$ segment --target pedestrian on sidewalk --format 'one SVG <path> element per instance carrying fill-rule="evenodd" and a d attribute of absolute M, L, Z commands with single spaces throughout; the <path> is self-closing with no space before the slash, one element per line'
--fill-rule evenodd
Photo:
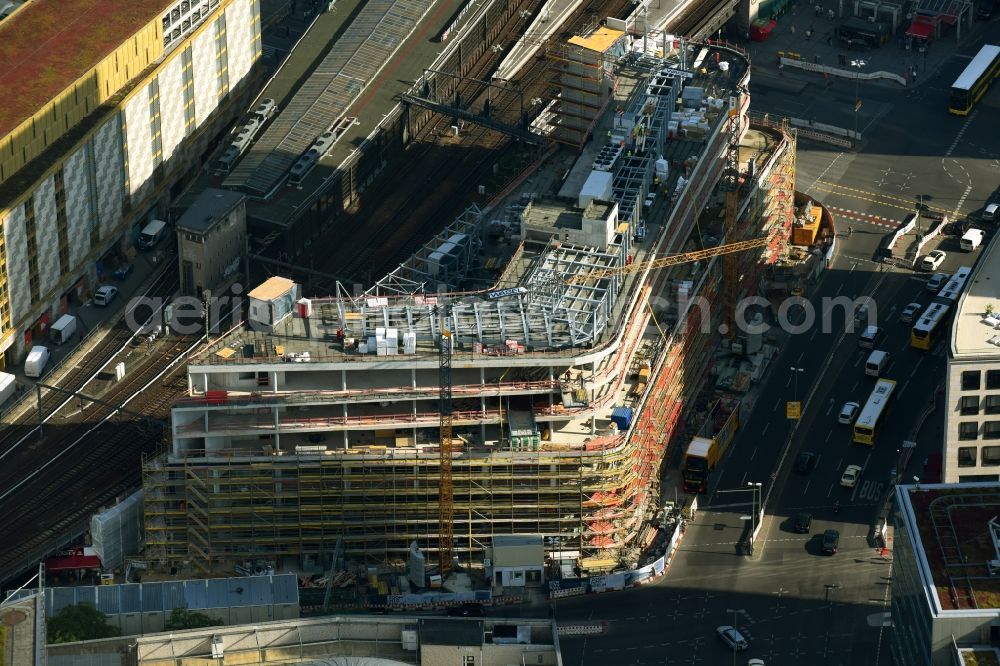
<path fill-rule="evenodd" d="M 793 23 L 790 27 L 790 32 L 791 34 L 795 34 L 796 30 L 795 26 Z"/>
<path fill-rule="evenodd" d="M 815 10 L 815 16 L 819 18 L 822 14 L 822 9 L 821 5 L 817 4 L 816 4 L 814 8 Z"/>
<path fill-rule="evenodd" d="M 834 10 L 830 9 L 827 13 L 828 13 L 828 17 L 831 21 L 832 20 L 835 18 L 835 14 Z"/>

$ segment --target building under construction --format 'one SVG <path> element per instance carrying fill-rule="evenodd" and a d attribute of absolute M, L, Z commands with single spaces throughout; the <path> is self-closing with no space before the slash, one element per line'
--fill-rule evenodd
<path fill-rule="evenodd" d="M 575 51 L 588 51 L 610 97 L 605 117 L 583 121 L 591 137 L 580 151 L 554 153 L 572 168 L 549 191 L 513 196 L 486 214 L 474 208 L 368 292 L 305 300 L 292 282 L 275 277 L 251 292 L 246 322 L 205 347 L 189 364 L 190 397 L 174 408 L 170 449 L 144 463 L 147 560 L 164 566 L 189 562 L 204 571 L 249 558 L 299 558 L 303 565 L 328 560 L 336 547 L 357 560 L 404 561 L 413 541 L 430 553 L 449 547 L 460 562 L 479 566 L 494 534 L 540 534 L 553 560 L 578 560 L 586 571 L 606 570 L 631 561 L 656 537 L 649 520 L 660 506 L 660 469 L 666 455 L 684 439 L 719 343 L 738 340 L 718 334 L 738 297 L 757 292 L 760 266 L 782 253 L 793 218 L 794 138 L 780 129 L 751 130 L 747 121 L 749 64 L 742 52 L 726 46 L 664 43 L 647 52 L 632 48 L 629 36 L 604 29 L 598 39 L 573 38 L 558 66 L 571 70 Z M 553 105 L 533 127 L 559 140 L 568 137 L 564 114 L 581 103 Z M 497 266 L 490 292 L 469 292 L 465 280 Z M 441 431 L 452 432 L 442 457 Z"/>

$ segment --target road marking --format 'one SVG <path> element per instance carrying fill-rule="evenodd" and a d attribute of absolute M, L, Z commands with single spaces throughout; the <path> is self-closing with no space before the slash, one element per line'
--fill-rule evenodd
<path fill-rule="evenodd" d="M 838 462 L 835 468 L 835 469 L 840 470 L 843 464 L 843 458 L 841 458 Z"/>
<path fill-rule="evenodd" d="M 751 454 L 750 459 L 751 460 L 753 460 L 757 451 L 757 447 L 756 446 Z"/>
<path fill-rule="evenodd" d="M 740 487 L 744 487 L 748 473 L 746 470 L 743 476 L 739 485 Z"/>
<path fill-rule="evenodd" d="M 783 402 L 781 398 L 779 398 L 775 404 L 775 405 L 772 411 L 777 411 L 778 408 L 781 404 Z"/>
<path fill-rule="evenodd" d="M 792 380 L 793 376 L 792 374 L 789 374 L 787 381 L 786 379 L 786 383 L 785 387 L 787 388 L 790 384 Z"/>
<path fill-rule="evenodd" d="M 819 462 L 821 458 L 822 454 L 818 454 L 815 462 L 815 466 L 819 467 Z"/>
<path fill-rule="evenodd" d="M 854 363 L 853 362 L 853 367 L 858 367 L 859 364 L 863 355 L 862 353 L 862 355 L 858 355 Z"/>
<path fill-rule="evenodd" d="M 807 480 L 807 481 L 803 490 L 803 494 L 805 494 L 809 491 L 808 490 L 811 480 Z"/>
<path fill-rule="evenodd" d="M 827 493 L 827 497 L 830 497 L 835 486 L 832 483 Z"/>
<path fill-rule="evenodd" d="M 770 423 L 768 422 L 764 427 L 761 432 L 761 436 L 763 436 L 766 434 L 767 430 L 769 427 Z"/>
<path fill-rule="evenodd" d="M 972 111 L 967 117 L 952 143 L 946 151 L 943 157 L 948 158 L 952 155 L 962 137 L 965 133 L 974 117 L 977 115 L 978 109 Z"/>
<path fill-rule="evenodd" d="M 902 394 L 908 386 L 910 379 L 907 379 L 904 383 L 898 395 L 901 396 Z"/>
<path fill-rule="evenodd" d="M 835 296 L 839 296 L 844 287 L 844 283 L 841 283 L 838 287 L 837 291 L 835 292 Z"/>
<path fill-rule="evenodd" d="M 804 351 L 803 351 L 798 358 L 797 362 L 796 363 L 797 366 L 801 365 L 801 362 L 804 355 Z"/>
<path fill-rule="evenodd" d="M 829 430 L 826 437 L 825 442 L 828 442 L 830 438 L 832 435 L 832 430 Z"/>
<path fill-rule="evenodd" d="M 830 415 L 834 407 L 834 399 L 832 398 L 829 406 L 826 412 L 826 416 Z"/>
<path fill-rule="evenodd" d="M 859 384 L 860 380 L 859 380 L 855 382 L 855 383 L 852 387 L 851 392 L 853 393 L 857 388 Z"/>
<path fill-rule="evenodd" d="M 814 328 L 812 333 L 810 337 L 810 340 L 813 340 L 819 331 L 819 329 L 818 328 Z"/>
<path fill-rule="evenodd" d="M 869 452 L 862 466 L 861 475 L 865 474 L 867 471 L 869 462 L 871 458 L 871 452 Z M 854 502 L 856 496 L 862 484 L 857 482 L 856 482 L 851 495 L 850 501 Z"/>

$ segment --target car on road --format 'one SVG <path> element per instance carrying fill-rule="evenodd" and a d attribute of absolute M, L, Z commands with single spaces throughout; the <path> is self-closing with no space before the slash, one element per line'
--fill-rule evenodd
<path fill-rule="evenodd" d="M 918 302 L 911 302 L 903 309 L 900 315 L 900 321 L 904 323 L 912 323 L 919 313 L 922 307 L 922 305 Z"/>
<path fill-rule="evenodd" d="M 757 658 L 752 658 L 748 660 L 747 666 L 766 666 L 764 660 Z"/>
<path fill-rule="evenodd" d="M 121 265 L 113 271 L 112 276 L 119 281 L 123 281 L 134 271 L 134 265 L 131 263 L 126 263 Z"/>
<path fill-rule="evenodd" d="M 812 516 L 809 513 L 803 512 L 798 514 L 797 514 L 793 525 L 793 529 L 796 533 L 807 534 L 810 532 Z"/>
<path fill-rule="evenodd" d="M 812 468 L 815 462 L 816 455 L 811 452 L 801 452 L 797 458 L 795 466 L 795 470 L 797 473 L 804 474 L 808 473 Z"/>
<path fill-rule="evenodd" d="M 841 424 L 849 425 L 853 423 L 857 415 L 860 408 L 859 403 L 851 401 L 852 402 L 846 402 L 842 407 L 838 416 L 838 422 Z"/>
<path fill-rule="evenodd" d="M 827 529 L 822 536 L 822 541 L 821 550 L 823 554 L 832 555 L 837 553 L 839 545 L 839 531 L 832 529 Z"/>
<path fill-rule="evenodd" d="M 946 259 L 946 253 L 940 250 L 933 250 L 923 257 L 920 263 L 921 269 L 928 271 L 936 271 Z"/>
<path fill-rule="evenodd" d="M 848 465 L 845 469 L 840 480 L 840 485 L 848 488 L 852 488 L 857 484 L 862 472 L 862 467 L 858 465 Z"/>
<path fill-rule="evenodd" d="M 99 306 L 106 306 L 110 304 L 117 295 L 118 291 L 117 287 L 110 285 L 100 285 L 95 292 L 93 302 Z"/>
<path fill-rule="evenodd" d="M 933 292 L 939 292 L 950 277 L 948 273 L 935 273 L 928 281 L 926 285 L 926 290 Z"/>
<path fill-rule="evenodd" d="M 746 650 L 749 646 L 746 640 L 735 627 L 728 625 L 718 626 L 716 631 L 721 640 L 733 651 L 741 651 Z"/>

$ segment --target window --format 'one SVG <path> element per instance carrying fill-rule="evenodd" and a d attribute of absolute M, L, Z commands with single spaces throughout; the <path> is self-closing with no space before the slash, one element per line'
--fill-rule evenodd
<path fill-rule="evenodd" d="M 986 373 L 986 389 L 1000 389 L 1000 370 L 988 370 Z"/>
<path fill-rule="evenodd" d="M 979 396 L 963 396 L 960 400 L 960 414 L 964 416 L 973 415 L 977 415 L 979 412 Z"/>
<path fill-rule="evenodd" d="M 984 414 L 996 414 L 1000 413 L 1000 395 L 986 395 L 984 402 Z"/>
<path fill-rule="evenodd" d="M 976 447 L 958 447 L 958 467 L 976 467 Z"/>
<path fill-rule="evenodd" d="M 961 422 L 959 425 L 959 440 L 973 440 L 977 439 L 978 433 L 978 424 L 975 422 Z"/>
<path fill-rule="evenodd" d="M 981 383 L 981 371 L 975 370 L 977 371 L 964 371 L 961 375 L 961 390 L 966 391 L 979 390 Z"/>
<path fill-rule="evenodd" d="M 986 446 L 982 448 L 981 459 L 982 466 L 995 466 L 1000 465 L 1000 446 Z"/>
<path fill-rule="evenodd" d="M 988 421 L 984 423 L 983 439 L 1000 439 L 1000 421 Z"/>

